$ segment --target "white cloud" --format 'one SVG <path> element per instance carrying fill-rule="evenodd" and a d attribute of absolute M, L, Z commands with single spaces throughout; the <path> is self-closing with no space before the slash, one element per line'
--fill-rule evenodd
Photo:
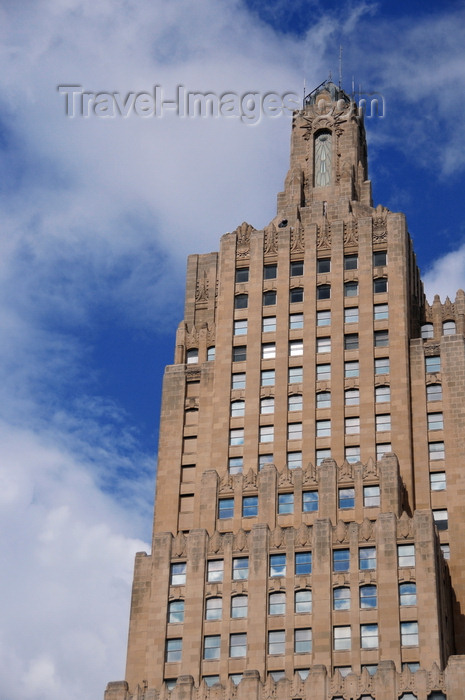
<path fill-rule="evenodd" d="M 423 276 L 424 287 L 426 296 L 429 302 L 432 303 L 435 295 L 439 295 L 443 303 L 447 296 L 454 302 L 457 290 L 465 288 L 465 244 L 455 250 L 436 260 Z"/>

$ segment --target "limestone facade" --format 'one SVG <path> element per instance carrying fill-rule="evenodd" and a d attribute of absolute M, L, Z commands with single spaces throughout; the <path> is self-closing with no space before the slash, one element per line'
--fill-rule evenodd
<path fill-rule="evenodd" d="M 268 700 L 392 700 L 462 700 L 465 686 L 465 628 L 462 612 L 465 601 L 465 481 L 463 436 L 465 423 L 465 294 L 460 290 L 455 300 L 426 302 L 404 216 L 372 203 L 363 119 L 349 97 L 330 82 L 311 94 L 293 118 L 290 167 L 274 220 L 260 232 L 246 223 L 222 237 L 219 253 L 189 256 L 184 319 L 177 332 L 174 364 L 166 368 L 163 389 L 152 553 L 136 556 L 125 681 L 108 684 L 104 700 Z"/>

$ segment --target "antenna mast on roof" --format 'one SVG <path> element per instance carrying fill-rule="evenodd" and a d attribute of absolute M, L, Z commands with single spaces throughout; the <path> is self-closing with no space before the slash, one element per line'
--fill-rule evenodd
<path fill-rule="evenodd" d="M 340 43 L 339 52 L 339 88 L 342 89 L 342 46 Z"/>

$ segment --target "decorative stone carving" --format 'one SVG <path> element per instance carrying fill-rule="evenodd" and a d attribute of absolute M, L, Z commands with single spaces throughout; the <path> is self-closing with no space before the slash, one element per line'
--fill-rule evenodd
<path fill-rule="evenodd" d="M 325 221 L 324 227 L 317 226 L 317 247 L 319 250 L 326 249 L 331 249 L 331 227 L 329 223 Z"/>
<path fill-rule="evenodd" d="M 455 320 L 455 307 L 448 296 L 447 296 L 445 301 L 442 307 L 442 320 Z"/>
<path fill-rule="evenodd" d="M 278 235 L 277 230 L 273 222 L 269 226 L 264 229 L 264 255 L 265 257 L 277 255 L 278 249 Z"/>
<path fill-rule="evenodd" d="M 337 542 L 341 543 L 348 540 L 348 528 L 346 523 L 342 520 L 338 520 L 337 524 L 334 530 L 334 537 Z"/>
<path fill-rule="evenodd" d="M 216 529 L 213 535 L 209 539 L 208 548 L 210 553 L 217 553 L 223 550 L 223 539 L 220 533 Z"/>
<path fill-rule="evenodd" d="M 278 480 L 278 486 L 280 487 L 293 486 L 294 483 L 293 470 L 289 470 L 288 466 L 286 465 L 279 475 Z"/>
<path fill-rule="evenodd" d="M 233 546 L 234 550 L 242 551 L 248 547 L 248 534 L 241 528 L 234 537 Z"/>
<path fill-rule="evenodd" d="M 243 475 L 243 491 L 257 490 L 257 474 L 254 470 L 250 469 L 247 474 Z"/>
<path fill-rule="evenodd" d="M 376 462 L 370 457 L 367 462 L 363 467 L 363 479 L 369 479 L 378 477 L 378 471 Z"/>
<path fill-rule="evenodd" d="M 304 230 L 300 222 L 297 222 L 296 228 L 291 228 L 291 235 L 290 248 L 291 252 L 305 252 L 305 237 Z"/>
<path fill-rule="evenodd" d="M 208 289 L 209 285 L 208 280 L 207 273 L 205 270 L 202 277 L 197 280 L 197 285 L 195 297 L 196 304 L 200 304 L 208 302 L 209 295 L 209 291 Z"/>
<path fill-rule="evenodd" d="M 186 328 L 185 339 L 185 345 L 187 349 L 194 347 L 198 347 L 199 339 L 199 333 L 195 326 L 192 326 L 192 328 L 189 332 Z"/>
<path fill-rule="evenodd" d="M 338 481 L 341 482 L 354 481 L 354 474 L 353 465 L 349 463 L 345 460 L 342 465 L 338 469 Z"/>
<path fill-rule="evenodd" d="M 364 518 L 359 530 L 359 539 L 366 541 L 373 539 L 373 522 L 368 519 L 369 518 Z"/>
<path fill-rule="evenodd" d="M 237 236 L 236 257 L 241 259 L 249 257 L 250 249 L 250 239 L 251 233 L 256 230 L 247 222 L 243 222 L 234 232 Z"/>
<path fill-rule="evenodd" d="M 403 538 L 405 539 L 413 536 L 413 526 L 412 519 L 406 514 L 405 510 L 400 517 L 397 522 L 397 534 L 398 538 Z"/>
<path fill-rule="evenodd" d="M 178 534 L 174 537 L 172 545 L 172 556 L 179 557 L 186 556 L 186 538 L 182 532 L 178 532 Z"/>
<path fill-rule="evenodd" d="M 318 471 L 310 461 L 307 466 L 303 471 L 302 476 L 302 481 L 303 485 L 313 484 L 317 484 L 319 481 L 319 469 Z"/>
<path fill-rule="evenodd" d="M 357 220 L 353 219 L 347 222 L 344 222 L 344 246 L 358 246 L 358 224 Z"/>
<path fill-rule="evenodd" d="M 271 533 L 270 541 L 270 545 L 275 548 L 279 548 L 283 546 L 284 542 L 284 529 L 278 526 Z"/>
<path fill-rule="evenodd" d="M 186 381 L 188 382 L 199 381 L 201 376 L 201 370 L 199 369 L 194 369 L 190 368 L 186 370 Z"/>

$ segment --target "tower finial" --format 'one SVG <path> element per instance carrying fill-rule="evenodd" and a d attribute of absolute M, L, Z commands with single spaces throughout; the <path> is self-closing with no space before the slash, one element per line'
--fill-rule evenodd
<path fill-rule="evenodd" d="M 342 89 L 342 50 L 343 52 L 342 44 L 340 44 L 339 51 L 339 88 Z"/>

